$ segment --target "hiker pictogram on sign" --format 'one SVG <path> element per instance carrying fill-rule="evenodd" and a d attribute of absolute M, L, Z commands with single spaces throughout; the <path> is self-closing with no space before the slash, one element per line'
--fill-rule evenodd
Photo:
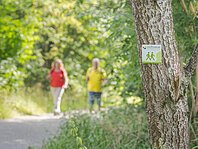
<path fill-rule="evenodd" d="M 162 62 L 162 58 L 161 45 L 142 45 L 142 63 L 147 64 L 153 64 L 151 63 L 155 64 L 158 64 Z"/>

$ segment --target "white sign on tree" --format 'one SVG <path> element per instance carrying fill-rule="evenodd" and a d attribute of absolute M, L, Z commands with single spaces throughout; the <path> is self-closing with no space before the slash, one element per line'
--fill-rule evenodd
<path fill-rule="evenodd" d="M 161 45 L 142 45 L 142 63 L 145 64 L 158 64 L 162 63 L 162 56 Z"/>

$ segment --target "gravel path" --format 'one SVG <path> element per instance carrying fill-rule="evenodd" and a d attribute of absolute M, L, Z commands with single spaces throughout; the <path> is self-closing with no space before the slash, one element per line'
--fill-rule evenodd
<path fill-rule="evenodd" d="M 58 131 L 59 126 L 65 121 L 65 118 L 58 116 L 60 117 L 56 117 L 51 114 L 46 114 L 48 115 L 36 116 L 26 116 L 18 118 L 5 120 L 0 120 L 0 149 L 28 149 L 28 146 L 34 147 L 36 149 L 40 148 L 44 140 L 45 140 L 50 137 L 53 137 Z"/>

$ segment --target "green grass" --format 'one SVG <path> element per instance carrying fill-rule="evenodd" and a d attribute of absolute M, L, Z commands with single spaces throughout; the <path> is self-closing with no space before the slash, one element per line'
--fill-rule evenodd
<path fill-rule="evenodd" d="M 50 111 L 51 111 L 53 105 L 52 104 L 52 100 L 49 98 L 51 98 L 48 92 L 45 92 L 41 90 L 36 88 L 32 88 L 28 89 L 27 88 L 25 89 L 20 89 L 19 91 L 10 93 L 6 92 L 0 92 L 2 93 L 0 97 L 0 118 L 2 119 L 16 117 L 22 115 L 34 115 L 46 113 Z"/>
<path fill-rule="evenodd" d="M 145 113 L 141 106 L 136 107 L 134 106 L 125 106 L 118 108 L 109 110 L 109 113 L 100 113 L 100 116 L 92 116 L 88 114 L 76 116 L 67 121 L 61 128 L 60 133 L 56 136 L 50 139 L 44 144 L 43 149 L 77 149 L 81 148 L 94 149 L 149 149 L 147 126 Z"/>
<path fill-rule="evenodd" d="M 86 109 L 88 108 L 87 93 L 85 88 L 83 89 L 82 87 L 79 91 L 78 88 L 68 88 L 67 91 L 66 89 L 62 98 L 61 107 L 62 112 L 63 111 L 69 111 L 73 110 Z"/>
<path fill-rule="evenodd" d="M 53 101 L 52 96 L 50 91 L 45 91 L 38 87 L 35 87 L 31 88 L 20 88 L 18 91 L 9 93 L 8 91 L 1 91 L 0 94 L 0 119 L 3 119 L 17 117 L 23 115 L 38 115 L 46 113 L 52 112 L 53 108 Z M 87 99 L 86 91 L 80 91 L 73 89 L 69 89 L 67 90 L 66 90 L 62 99 L 61 108 L 62 111 L 68 111 L 80 109 L 86 109 L 88 104 Z"/>
<path fill-rule="evenodd" d="M 31 88 L 22 88 L 18 89 L 18 91 L 10 93 L 7 91 L 0 91 L 0 119 L 10 118 L 15 117 L 22 115 L 31 115 L 47 113 L 52 112 L 53 108 L 53 101 L 52 96 L 50 91 L 46 91 L 41 88 L 39 85 Z M 86 88 L 86 87 L 78 85 L 73 86 L 66 89 L 64 94 L 62 98 L 61 106 L 61 110 L 64 112 L 75 110 L 89 109 L 88 108 L 88 94 Z M 103 107 L 105 108 L 111 106 L 113 107 L 122 105 L 123 101 L 123 98 L 119 96 L 115 95 L 110 96 L 108 92 L 104 92 L 102 96 Z M 138 97 L 131 97 L 127 99 L 126 99 L 128 103 L 139 104 L 143 100 Z M 96 103 L 94 106 L 96 107 Z"/>

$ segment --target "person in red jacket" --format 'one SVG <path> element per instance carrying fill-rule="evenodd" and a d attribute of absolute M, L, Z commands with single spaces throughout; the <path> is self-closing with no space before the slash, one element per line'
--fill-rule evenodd
<path fill-rule="evenodd" d="M 67 88 L 68 84 L 68 78 L 66 70 L 65 71 L 64 66 L 61 60 L 59 59 L 58 59 L 53 62 L 52 67 L 48 75 L 48 77 L 50 81 L 50 87 L 52 94 L 54 102 L 54 115 L 56 115 L 60 114 L 61 110 L 60 108 L 61 100 L 62 96 L 64 92 L 64 89 Z"/>

